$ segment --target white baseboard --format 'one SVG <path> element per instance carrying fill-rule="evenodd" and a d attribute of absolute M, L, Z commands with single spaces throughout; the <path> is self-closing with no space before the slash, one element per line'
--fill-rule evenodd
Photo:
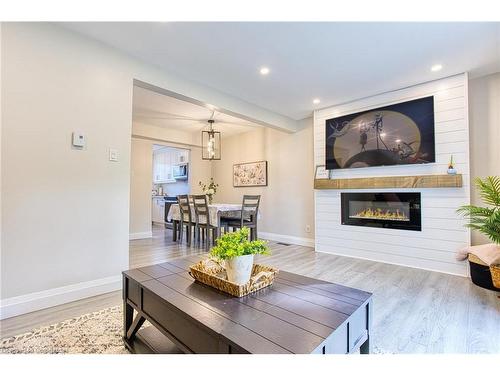
<path fill-rule="evenodd" d="M 268 240 L 290 244 L 299 245 L 309 247 L 314 247 L 315 243 L 314 239 L 301 237 L 291 236 L 267 232 L 260 232 L 259 230 L 258 234 L 259 238 Z"/>
<path fill-rule="evenodd" d="M 152 238 L 152 231 L 147 231 L 149 232 L 145 232 L 131 233 L 129 235 L 129 240 L 135 240 L 139 239 Z"/>
<path fill-rule="evenodd" d="M 14 297 L 0 300 L 0 319 L 4 319 L 55 306 L 74 301 L 114 291 L 121 289 L 122 285 L 122 279 L 120 275 L 99 279 L 70 285 Z"/>

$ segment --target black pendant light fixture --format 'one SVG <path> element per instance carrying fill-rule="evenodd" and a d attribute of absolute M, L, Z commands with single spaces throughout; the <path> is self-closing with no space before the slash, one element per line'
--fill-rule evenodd
<path fill-rule="evenodd" d="M 221 133 L 213 130 L 213 125 L 215 121 L 212 119 L 208 120 L 209 126 L 209 131 L 202 131 L 202 160 L 221 160 Z"/>

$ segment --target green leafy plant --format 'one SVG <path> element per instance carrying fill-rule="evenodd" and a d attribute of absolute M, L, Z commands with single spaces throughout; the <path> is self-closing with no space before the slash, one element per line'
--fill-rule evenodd
<path fill-rule="evenodd" d="M 482 207 L 470 205 L 466 205 L 459 208 L 457 212 L 463 216 L 469 218 L 469 223 L 465 225 L 474 230 L 476 230 L 484 234 L 496 244 L 500 244 L 500 176 L 489 176 L 484 179 L 478 178 L 475 179 L 475 184 L 483 202 L 488 207 Z"/>
<path fill-rule="evenodd" d="M 216 240 L 216 246 L 212 248 L 210 254 L 215 257 L 221 259 L 226 259 L 244 255 L 257 254 L 270 254 L 267 242 L 260 240 L 248 241 L 249 232 L 249 228 L 244 227 L 236 232 L 230 232 L 225 234 Z"/>

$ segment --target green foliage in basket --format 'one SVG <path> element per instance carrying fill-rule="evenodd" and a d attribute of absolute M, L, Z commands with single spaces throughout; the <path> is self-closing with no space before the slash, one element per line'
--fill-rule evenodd
<path fill-rule="evenodd" d="M 478 178 L 475 179 L 475 183 L 483 202 L 483 203 L 489 207 L 482 207 L 470 205 L 466 205 L 459 208 L 457 212 L 470 219 L 469 223 L 465 225 L 474 230 L 476 230 L 486 235 L 491 240 L 497 244 L 500 244 L 500 176 L 489 176 L 484 179 Z"/>
<path fill-rule="evenodd" d="M 217 245 L 211 249 L 210 255 L 220 259 L 224 259 L 253 254 L 269 254 L 269 249 L 266 241 L 258 240 L 249 241 L 248 239 L 250 231 L 249 228 L 244 227 L 236 232 L 230 232 L 225 234 L 216 240 Z"/>

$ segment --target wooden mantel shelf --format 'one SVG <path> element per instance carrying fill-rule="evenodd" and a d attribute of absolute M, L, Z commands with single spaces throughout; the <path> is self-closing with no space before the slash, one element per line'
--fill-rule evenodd
<path fill-rule="evenodd" d="M 315 179 L 314 184 L 314 189 L 371 189 L 394 188 L 457 188 L 462 187 L 462 174 L 452 175 L 444 174 L 442 175 L 399 176 L 374 177 L 360 178 L 330 179 Z"/>

